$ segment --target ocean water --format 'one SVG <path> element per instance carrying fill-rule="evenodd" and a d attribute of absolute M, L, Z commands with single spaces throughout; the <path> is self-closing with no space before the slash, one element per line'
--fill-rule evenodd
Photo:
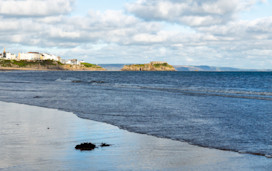
<path fill-rule="evenodd" d="M 72 112 L 82 118 L 109 123 L 130 131 L 145 134 L 187 142 L 196 145 L 206 147 L 272 157 L 272 72 L 266 72 L 86 72 L 20 71 L 0 72 L 0 101 L 13 102 L 58 109 Z"/>

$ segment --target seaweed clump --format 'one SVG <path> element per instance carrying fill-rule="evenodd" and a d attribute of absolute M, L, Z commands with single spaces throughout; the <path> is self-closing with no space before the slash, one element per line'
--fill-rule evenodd
<path fill-rule="evenodd" d="M 81 143 L 83 144 L 76 145 L 75 149 L 83 151 L 90 151 L 95 149 L 96 147 L 96 145 L 91 143 Z"/>

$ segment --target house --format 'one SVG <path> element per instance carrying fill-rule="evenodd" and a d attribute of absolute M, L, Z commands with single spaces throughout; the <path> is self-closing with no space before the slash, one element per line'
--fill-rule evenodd
<path fill-rule="evenodd" d="M 17 58 L 18 57 L 14 54 L 7 52 L 6 55 L 6 59 L 12 60 L 16 60 Z"/>
<path fill-rule="evenodd" d="M 77 63 L 79 63 L 77 59 L 70 59 L 66 61 L 65 60 L 65 64 L 74 65 L 80 65 Z"/>
<path fill-rule="evenodd" d="M 60 61 L 60 57 L 53 55 L 48 54 L 46 53 L 42 53 L 41 56 L 41 60 L 49 60 Z"/>
<path fill-rule="evenodd" d="M 42 58 L 40 53 L 38 52 L 29 52 L 27 53 L 19 53 L 18 56 L 18 60 L 41 60 L 41 58 Z"/>

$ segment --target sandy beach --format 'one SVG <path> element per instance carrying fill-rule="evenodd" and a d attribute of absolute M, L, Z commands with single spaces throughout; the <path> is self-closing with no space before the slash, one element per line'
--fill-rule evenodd
<path fill-rule="evenodd" d="M 46 70 L 44 69 L 40 69 L 26 68 L 22 68 L 8 67 L 0 67 L 0 71 L 37 71 Z"/>
<path fill-rule="evenodd" d="M 269 170 L 272 166 L 272 159 L 264 157 L 225 151 L 204 148 L 191 145 L 181 142 L 128 132 L 111 125 L 92 121 L 79 118 L 72 113 L 38 107 L 12 103 L 0 102 L 0 170 Z M 105 143 L 111 144 L 113 146 L 102 148 L 98 148 L 92 151 L 81 152 L 74 149 L 75 146 L 84 142 L 91 142 L 96 144 Z"/>

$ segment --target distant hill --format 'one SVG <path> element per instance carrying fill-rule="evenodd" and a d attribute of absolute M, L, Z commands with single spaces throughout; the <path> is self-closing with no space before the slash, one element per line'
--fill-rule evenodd
<path fill-rule="evenodd" d="M 242 71 L 242 69 L 235 68 L 229 67 L 220 67 L 208 66 L 202 65 L 204 66 L 192 66 L 178 65 L 174 65 L 174 67 L 175 67 L 177 71 Z"/>
<path fill-rule="evenodd" d="M 178 71 L 272 71 L 270 70 L 266 70 L 248 69 L 243 69 L 228 67 L 221 67 L 209 66 L 203 65 L 197 66 L 179 65 L 173 65 L 174 68 Z M 121 71 L 121 70 L 125 65 L 129 65 L 127 64 L 100 64 L 98 65 L 104 68 L 109 71 Z"/>

